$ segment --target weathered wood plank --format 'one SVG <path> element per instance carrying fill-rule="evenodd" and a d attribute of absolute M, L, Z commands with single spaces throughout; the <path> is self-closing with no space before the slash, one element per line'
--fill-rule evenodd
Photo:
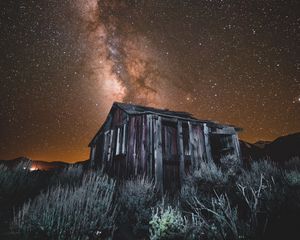
<path fill-rule="evenodd" d="M 178 129 L 177 131 L 178 133 L 178 145 L 179 159 L 180 163 L 179 164 L 180 182 L 182 182 L 185 177 L 184 164 L 184 156 L 183 139 L 182 122 L 183 121 L 178 121 L 177 125 Z"/>
<path fill-rule="evenodd" d="M 148 115 L 149 127 L 149 176 L 154 177 L 153 173 L 154 169 L 153 171 L 153 164 L 154 166 L 153 162 L 154 160 L 153 153 L 153 122 L 152 115 Z"/>
<path fill-rule="evenodd" d="M 195 169 L 198 169 L 200 165 L 201 158 L 200 145 L 200 133 L 199 129 L 201 127 L 197 125 L 193 125 L 195 126 L 192 126 L 193 130 L 194 140 L 195 145 L 194 146 L 195 150 L 194 148 L 194 152 L 195 164 L 194 165 Z"/>
<path fill-rule="evenodd" d="M 115 140 L 116 136 L 116 132 L 113 128 L 111 131 L 110 142 L 111 151 L 110 152 L 110 159 L 109 157 L 110 164 L 112 163 L 115 151 L 115 147 L 116 143 Z"/>
<path fill-rule="evenodd" d="M 162 152 L 162 136 L 161 131 L 162 133 L 161 124 L 161 117 L 158 117 L 154 122 L 154 150 L 155 170 L 155 180 L 157 187 L 163 190 L 163 171 Z"/>
<path fill-rule="evenodd" d="M 108 144 L 107 149 L 108 150 L 107 157 L 107 161 L 110 161 L 112 156 L 112 152 L 113 148 L 112 149 L 112 144 L 113 130 L 110 130 L 107 135 L 108 140 Z"/>
<path fill-rule="evenodd" d="M 145 115 L 141 118 L 141 151 L 140 155 L 141 169 L 141 174 L 145 174 L 147 171 L 147 162 L 146 149 L 147 149 L 146 145 L 147 123 L 147 119 Z"/>
<path fill-rule="evenodd" d="M 238 160 L 241 161 L 241 155 L 240 146 L 237 134 L 233 134 L 235 135 L 232 135 L 233 146 L 235 151 L 235 155 Z"/>
<path fill-rule="evenodd" d="M 195 162 L 195 157 L 193 153 L 194 139 L 193 135 L 192 126 L 191 122 L 189 120 L 188 124 L 189 132 L 189 154 L 191 157 L 191 169 L 194 170 Z"/>
<path fill-rule="evenodd" d="M 96 145 L 91 145 L 93 146 L 90 146 L 91 151 L 90 152 L 90 161 L 92 166 L 95 166 L 95 159 Z"/>
<path fill-rule="evenodd" d="M 118 155 L 120 154 L 120 128 L 117 128 L 116 135 L 116 153 L 115 151 L 116 155 Z"/>
<path fill-rule="evenodd" d="M 105 164 L 107 160 L 108 145 L 107 147 L 108 143 L 108 141 L 107 137 L 108 131 L 106 132 L 104 132 L 104 143 L 103 158 L 103 163 Z"/>
<path fill-rule="evenodd" d="M 137 175 L 138 166 L 137 157 L 138 153 L 137 155 L 137 140 L 138 136 L 137 129 L 137 119 L 138 118 L 134 117 L 134 123 L 133 127 L 134 126 L 133 130 L 134 134 L 133 143 L 134 144 L 133 147 L 133 160 L 134 174 Z"/>
<path fill-rule="evenodd" d="M 189 127 L 190 143 L 191 165 L 193 166 L 191 166 L 193 170 L 197 169 L 199 167 L 201 159 L 200 140 L 200 130 L 199 132 L 200 126 L 196 125 L 194 125 L 191 123 L 189 123 Z"/>
<path fill-rule="evenodd" d="M 126 122 L 123 126 L 123 130 L 122 143 L 122 154 L 126 154 L 126 143 L 127 129 L 127 124 Z"/>
<path fill-rule="evenodd" d="M 199 145 L 200 157 L 200 161 L 204 161 L 205 149 L 204 134 L 202 126 L 199 126 Z"/>
<path fill-rule="evenodd" d="M 129 164 L 130 174 L 133 175 L 134 175 L 136 166 L 135 161 L 136 163 L 136 144 L 135 146 L 136 140 L 135 122 L 135 118 L 131 117 L 130 128 L 131 141 L 130 142 L 130 150 L 131 154 L 129 156 L 132 158 L 130 159 L 129 157 Z"/>
<path fill-rule="evenodd" d="M 206 157 L 207 161 L 213 161 L 211 150 L 209 135 L 210 134 L 209 131 L 209 127 L 208 129 L 207 124 L 203 124 L 204 141 L 205 147 Z"/>

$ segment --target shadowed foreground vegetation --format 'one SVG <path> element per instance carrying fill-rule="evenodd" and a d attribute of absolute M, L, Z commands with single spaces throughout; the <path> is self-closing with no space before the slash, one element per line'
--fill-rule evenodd
<path fill-rule="evenodd" d="M 83 171 L 82 167 L 78 166 L 59 171 L 51 171 L 47 172 L 37 171 L 30 172 L 25 162 L 12 169 L 0 164 L 0 239 L 158 239 L 298 239 L 299 234 L 300 198 L 300 163 L 299 158 L 294 158 L 283 166 L 279 167 L 269 161 L 265 160 L 254 162 L 249 167 L 240 167 L 237 160 L 228 158 L 223 159 L 218 166 L 213 163 L 201 163 L 201 167 L 190 176 L 186 180 L 177 196 L 161 195 L 155 186 L 154 182 L 146 178 L 140 177 L 119 183 L 110 178 L 100 170 L 93 170 Z"/>

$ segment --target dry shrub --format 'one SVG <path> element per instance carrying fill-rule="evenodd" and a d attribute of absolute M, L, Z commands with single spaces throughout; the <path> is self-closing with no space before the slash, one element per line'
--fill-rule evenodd
<path fill-rule="evenodd" d="M 296 170 L 293 170 L 289 171 L 285 171 L 285 177 L 287 181 L 287 183 L 291 186 L 296 187 L 300 187 L 300 172 Z"/>
<path fill-rule="evenodd" d="M 186 217 L 177 205 L 174 207 L 168 204 L 166 204 L 164 199 L 156 208 L 152 208 L 152 214 L 150 222 L 149 221 L 150 227 L 150 240 L 164 240 L 168 239 L 173 240 L 178 239 L 199 239 L 201 234 L 202 226 L 202 220 L 192 213 L 190 218 Z"/>
<path fill-rule="evenodd" d="M 197 197 L 192 198 L 189 203 L 193 211 L 194 217 L 198 219 L 201 223 L 202 235 L 204 235 L 209 239 L 239 239 L 242 235 L 239 230 L 238 226 L 239 222 L 237 211 L 237 207 L 232 207 L 229 199 L 227 194 L 219 194 L 215 193 L 215 197 L 211 197 L 211 201 L 209 204 L 201 202 L 203 201 Z"/>
<path fill-rule="evenodd" d="M 195 172 L 194 170 L 193 176 L 197 182 L 206 182 L 218 184 L 219 183 L 223 184 L 227 182 L 228 178 L 227 174 L 221 170 L 221 168 L 217 166 L 214 162 L 211 161 L 205 162 L 204 161 L 200 163 L 200 167 Z"/>
<path fill-rule="evenodd" d="M 288 170 L 293 170 L 300 171 L 300 158 L 298 156 L 294 156 L 296 157 L 293 157 L 288 161 L 284 163 L 284 168 Z"/>
<path fill-rule="evenodd" d="M 138 177 L 138 178 L 126 181 L 120 188 L 119 196 L 120 216 L 120 224 L 131 224 L 133 227 L 133 232 L 138 235 L 148 234 L 149 225 L 149 221 L 151 217 L 151 207 L 153 207 L 157 204 L 159 197 L 158 193 L 156 189 L 153 181 L 145 177 Z"/>
<path fill-rule="evenodd" d="M 43 237 L 50 239 L 82 239 L 91 238 L 111 232 L 114 227 L 114 223 L 115 211 L 113 203 L 113 199 L 115 188 L 115 182 L 106 176 L 99 176 L 99 172 L 91 172 L 84 176 L 80 185 L 75 187 L 71 186 L 63 186 L 59 185 L 51 189 L 25 204 L 15 215 L 12 227 L 16 231 L 24 238 L 35 238 L 39 239 Z"/>

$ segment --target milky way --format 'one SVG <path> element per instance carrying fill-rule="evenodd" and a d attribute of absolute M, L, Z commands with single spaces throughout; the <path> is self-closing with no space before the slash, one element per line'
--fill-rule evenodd
<path fill-rule="evenodd" d="M 9 159 L 24 155 L 35 159 L 73 161 L 87 159 L 89 152 L 87 145 L 104 121 L 113 102 L 119 101 L 189 112 L 201 119 L 208 119 L 241 127 L 245 130 L 240 134 L 241 138 L 251 142 L 259 140 L 272 140 L 282 135 L 300 131 L 299 28 L 299 1 L 293 0 L 248 1 L 224 0 L 207 1 L 191 0 L 174 1 L 170 0 L 161 1 L 157 0 L 142 1 L 130 0 L 19 0 L 3 0 L 0 4 L 1 8 L 0 21 L 1 32 L 0 41 L 0 147 L 0 159 Z"/>
<path fill-rule="evenodd" d="M 82 30 L 87 34 L 91 52 L 90 52 L 86 63 L 87 67 L 91 69 L 91 78 L 95 78 L 99 85 L 99 98 L 106 107 L 111 105 L 113 101 L 131 102 L 140 104 L 156 106 L 166 104 L 165 98 L 160 97 L 166 95 L 162 82 L 167 82 L 163 65 L 157 66 L 161 61 L 156 50 L 151 47 L 151 42 L 144 36 L 136 31 L 130 23 L 122 21 L 116 16 L 119 14 L 125 14 L 130 11 L 125 3 L 121 4 L 116 1 L 100 1 L 92 0 L 90 1 L 79 1 L 77 6 L 83 23 Z"/>

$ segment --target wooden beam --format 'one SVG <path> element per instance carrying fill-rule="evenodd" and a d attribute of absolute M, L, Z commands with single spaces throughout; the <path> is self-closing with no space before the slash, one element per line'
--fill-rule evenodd
<path fill-rule="evenodd" d="M 148 132 L 148 156 L 149 162 L 148 173 L 150 177 L 154 177 L 153 174 L 153 142 L 153 130 L 152 115 L 147 115 L 147 122 L 148 128 L 147 126 Z"/>
<path fill-rule="evenodd" d="M 191 158 L 191 170 L 194 171 L 195 169 L 195 164 L 194 166 L 195 161 L 194 150 L 193 152 L 194 144 L 194 138 L 193 136 L 192 125 L 190 121 L 188 122 L 189 134 L 189 154 Z"/>
<path fill-rule="evenodd" d="M 118 155 L 120 154 L 120 146 L 121 148 L 120 143 L 120 129 L 118 126 L 116 136 L 117 136 L 116 143 L 116 153 L 115 151 L 116 155 Z"/>
<path fill-rule="evenodd" d="M 91 145 L 90 148 L 91 149 L 90 154 L 90 158 L 91 166 L 95 166 L 96 165 L 95 162 L 95 155 L 96 145 Z"/>
<path fill-rule="evenodd" d="M 126 136 L 127 132 L 127 124 L 126 122 L 123 126 L 123 131 L 122 146 L 122 154 L 126 154 L 126 138 L 127 134 Z"/>
<path fill-rule="evenodd" d="M 155 171 L 155 182 L 158 188 L 162 191 L 163 191 L 163 171 L 162 152 L 162 134 L 161 117 L 158 117 L 158 118 L 154 120 L 154 145 L 154 151 Z"/>
<path fill-rule="evenodd" d="M 201 147 L 200 138 L 201 130 L 199 125 L 194 125 L 193 127 L 192 125 L 194 140 L 194 155 L 195 161 L 194 165 L 195 169 L 198 169 L 200 165 L 201 157 Z"/>
<path fill-rule="evenodd" d="M 209 128 L 208 129 L 207 124 L 203 124 L 204 139 L 204 143 L 205 147 L 206 157 L 207 161 L 213 161 L 211 150 L 210 142 L 209 133 L 210 135 Z"/>
<path fill-rule="evenodd" d="M 232 139 L 235 152 L 236 158 L 239 159 L 237 160 L 241 162 L 241 155 L 240 146 L 238 138 L 238 136 L 239 135 L 235 134 L 233 136 L 232 134 Z"/>
<path fill-rule="evenodd" d="M 178 142 L 179 158 L 180 163 L 179 163 L 180 181 L 180 183 L 182 183 L 184 179 L 185 175 L 184 168 L 184 156 L 183 139 L 183 134 L 182 125 L 182 121 L 178 121 L 177 125 L 178 133 L 178 138 L 177 136 Z"/>
<path fill-rule="evenodd" d="M 144 174 L 146 174 L 148 169 L 147 149 L 147 117 L 145 114 L 141 119 L 141 146 L 140 159 L 139 159 L 141 166 L 143 175 Z"/>
<path fill-rule="evenodd" d="M 200 161 L 203 161 L 204 159 L 205 153 L 205 149 L 204 136 L 203 129 L 201 125 L 199 125 L 199 147 Z M 200 163 L 199 161 L 199 165 L 200 167 Z"/>
<path fill-rule="evenodd" d="M 109 133 L 109 137 L 108 152 L 108 156 L 107 160 L 110 161 L 112 160 L 113 152 L 114 148 L 113 147 L 113 141 L 114 131 L 112 128 Z"/>

